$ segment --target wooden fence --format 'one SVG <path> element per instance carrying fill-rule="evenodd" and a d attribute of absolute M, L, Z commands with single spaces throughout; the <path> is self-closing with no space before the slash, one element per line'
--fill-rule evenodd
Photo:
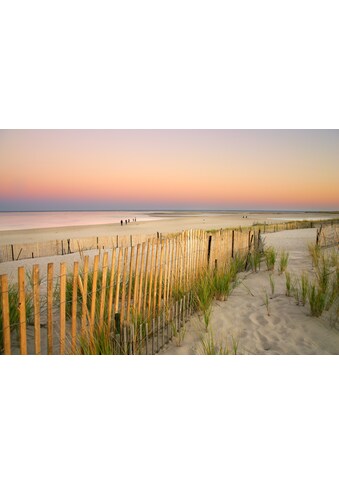
<path fill-rule="evenodd" d="M 88 256 L 84 256 L 81 264 L 76 261 L 70 274 L 66 274 L 66 264 L 55 265 L 51 262 L 47 266 L 47 277 L 41 278 L 42 268 L 36 263 L 30 276 L 25 275 L 25 267 L 19 267 L 17 283 L 9 282 L 7 275 L 0 275 L 0 325 L 0 346 L 4 354 L 77 354 L 79 339 L 93 336 L 97 329 L 107 328 L 117 345 L 117 353 L 154 353 L 178 332 L 184 320 L 192 310 L 192 288 L 197 279 L 209 268 L 223 268 L 237 253 L 247 254 L 257 238 L 253 230 L 224 230 L 211 234 L 202 230 L 190 230 L 171 237 L 152 238 L 129 247 L 115 247 L 111 250 L 98 252 L 90 266 Z"/>
<path fill-rule="evenodd" d="M 142 235 L 124 235 L 122 236 L 114 235 L 112 236 L 101 236 L 95 237 L 66 239 L 47 241 L 42 241 L 34 243 L 0 245 L 0 263 L 4 262 L 34 258 L 46 256 L 62 255 L 80 252 L 88 250 L 97 249 L 106 250 L 115 247 L 128 247 L 146 242 L 150 236 Z M 322 222 L 323 226 L 332 222 L 330 221 L 320 221 L 316 222 L 308 221 L 295 221 L 273 224 L 256 224 L 255 229 L 264 232 L 273 232 L 290 229 L 294 229 L 319 227 Z M 242 230 L 249 230 L 254 228 L 246 227 Z M 227 232 L 231 231 L 227 228 Z"/>
<path fill-rule="evenodd" d="M 288 223 L 271 226 L 260 226 L 245 229 L 212 231 L 192 230 L 166 237 L 149 238 L 139 242 L 129 240 L 130 245 L 118 246 L 116 240 L 112 249 L 100 248 L 91 263 L 88 255 L 82 255 L 81 263 L 75 261 L 71 272 L 67 274 L 66 263 L 62 262 L 58 266 L 48 262 L 47 269 L 36 264 L 31 274 L 27 275 L 24 267 L 19 267 L 17 281 L 10 282 L 7 275 L 0 275 L 0 352 L 6 354 L 70 354 L 78 352 L 81 339 L 92 338 L 98 329 L 107 329 L 114 343 L 116 353 L 155 353 L 167 342 L 179 333 L 184 321 L 192 310 L 192 290 L 195 283 L 206 270 L 222 269 L 237 255 L 246 254 L 259 245 L 261 231 L 268 232 L 274 230 L 295 228 Z M 317 232 L 319 245 L 327 241 L 331 230 L 338 244 L 338 227 L 330 224 Z"/>
<path fill-rule="evenodd" d="M 333 247 L 338 246 L 339 242 L 339 224 L 329 224 L 325 226 L 321 225 L 319 229 L 317 231 L 317 237 L 316 241 L 318 245 L 325 248 L 328 247 Z"/>
<path fill-rule="evenodd" d="M 113 236 L 105 236 L 91 237 L 79 239 L 79 238 L 44 241 L 33 243 L 24 243 L 0 245 L 0 263 L 4 262 L 49 256 L 63 255 L 95 249 L 99 249 L 103 250 L 115 247 L 126 247 L 145 242 L 149 236 L 141 235 L 124 235 L 122 236 L 117 235 Z"/>

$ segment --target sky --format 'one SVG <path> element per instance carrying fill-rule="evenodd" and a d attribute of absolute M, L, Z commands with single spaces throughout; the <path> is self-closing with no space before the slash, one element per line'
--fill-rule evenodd
<path fill-rule="evenodd" d="M 43 210 L 205 210 L 339 210 L 339 130 L 155 130 L 0 130 L 0 211 Z"/>

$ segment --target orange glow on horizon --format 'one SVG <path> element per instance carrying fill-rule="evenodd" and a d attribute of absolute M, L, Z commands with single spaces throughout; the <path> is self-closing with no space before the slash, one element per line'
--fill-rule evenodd
<path fill-rule="evenodd" d="M 250 131 L 214 130 L 151 130 L 103 131 L 24 131 L 17 130 L 0 132 L 0 200 L 26 199 L 31 200 L 47 199 L 125 202 L 131 201 L 156 205 L 181 203 L 186 206 L 194 205 L 223 207 L 247 204 L 251 206 L 294 206 L 339 208 L 338 184 L 339 180 L 339 132 L 313 131 L 311 136 L 306 132 L 293 132 L 262 130 Z"/>

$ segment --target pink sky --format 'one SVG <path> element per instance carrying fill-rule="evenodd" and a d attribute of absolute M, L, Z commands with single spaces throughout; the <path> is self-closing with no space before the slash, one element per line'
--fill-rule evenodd
<path fill-rule="evenodd" d="M 284 209 L 339 210 L 339 130 L 48 130 L 1 130 L 0 135 L 0 210 L 109 209 Z"/>

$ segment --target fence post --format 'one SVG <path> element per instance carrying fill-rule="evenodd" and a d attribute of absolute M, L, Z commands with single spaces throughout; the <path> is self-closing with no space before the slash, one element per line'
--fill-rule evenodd
<path fill-rule="evenodd" d="M 8 276 L 4 274 L 0 276 L 1 282 L 2 309 L 3 319 L 3 324 L 2 322 L 3 329 L 3 333 L 4 355 L 11 355 L 11 343 L 10 328 L 9 307 L 8 284 Z"/>
<path fill-rule="evenodd" d="M 236 231 L 232 230 L 232 240 L 231 253 L 231 257 L 234 258 L 234 238 L 235 232 Z"/>
<path fill-rule="evenodd" d="M 86 327 L 86 317 L 88 318 L 88 314 L 87 301 L 88 279 L 88 275 L 89 257 L 85 256 L 84 260 L 83 273 L 83 281 L 82 302 L 82 310 L 81 331 L 81 335 L 83 336 L 85 335 Z M 90 322 L 90 317 L 89 319 L 89 324 Z"/>
<path fill-rule="evenodd" d="M 62 356 L 65 352 L 66 328 L 66 320 L 65 322 L 66 314 L 66 263 L 61 263 L 60 266 L 60 353 Z"/>
<path fill-rule="evenodd" d="M 123 252 L 123 248 L 119 248 L 118 262 L 117 271 L 116 290 L 115 296 L 114 315 L 119 314 L 118 313 L 119 301 L 120 284 L 121 272 L 121 264 Z M 114 317 L 114 328 L 116 328 L 116 326 L 115 315 Z M 120 325 L 120 321 L 119 319 L 119 323 Z"/>
<path fill-rule="evenodd" d="M 96 300 L 97 284 L 98 272 L 99 256 L 95 255 L 94 259 L 93 272 L 92 284 L 91 293 L 91 303 L 90 324 L 90 334 L 92 337 L 93 333 L 95 320 Z"/>
<path fill-rule="evenodd" d="M 48 355 L 53 354 L 53 274 L 54 268 L 53 263 L 48 263 L 47 272 L 47 345 Z"/>
<path fill-rule="evenodd" d="M 39 271 L 39 265 L 33 265 L 33 293 L 34 315 L 34 320 L 35 354 L 40 356 L 41 352 L 41 348 L 40 325 L 40 294 Z"/>
<path fill-rule="evenodd" d="M 113 292 L 114 282 L 115 266 L 115 262 L 116 248 L 113 248 L 112 251 L 111 271 L 110 275 L 109 290 L 108 303 L 107 320 L 108 326 L 110 330 L 112 313 L 113 299 Z"/>
<path fill-rule="evenodd" d="M 77 288 L 78 280 L 78 267 L 79 263 L 76 261 L 74 262 L 73 273 L 72 296 L 72 312 L 71 335 L 71 350 L 73 354 L 75 353 L 76 349 L 76 345 L 77 323 L 77 294 L 78 286 Z"/>
<path fill-rule="evenodd" d="M 128 325 L 130 321 L 130 308 L 131 304 L 132 286 L 133 267 L 134 259 L 134 246 L 131 246 L 130 257 L 129 269 L 128 288 L 128 293 L 127 310 L 126 321 Z"/>
<path fill-rule="evenodd" d="M 102 274 L 101 291 L 100 300 L 99 321 L 99 328 L 101 329 L 103 325 L 106 294 L 106 285 L 107 277 L 108 265 L 107 267 L 108 261 L 108 252 L 105 252 L 103 256 L 102 269 Z"/>
<path fill-rule="evenodd" d="M 128 260 L 127 262 L 128 256 L 128 248 L 124 248 L 124 264 L 123 273 L 122 286 L 121 307 L 120 318 L 120 322 L 121 328 L 124 324 L 125 312 L 125 304 L 126 286 L 127 268 Z"/>
<path fill-rule="evenodd" d="M 19 326 L 20 344 L 20 352 L 23 356 L 27 354 L 27 347 L 26 324 L 26 316 L 25 293 L 25 271 L 24 267 L 18 267 L 18 274 L 19 296 L 19 318 L 20 322 Z"/>

